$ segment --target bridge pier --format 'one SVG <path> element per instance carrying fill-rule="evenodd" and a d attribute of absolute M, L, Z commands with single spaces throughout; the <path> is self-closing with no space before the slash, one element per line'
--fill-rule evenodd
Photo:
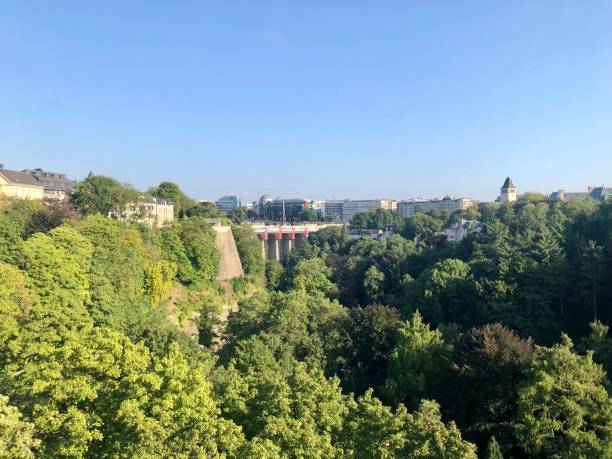
<path fill-rule="evenodd" d="M 267 248 L 267 260 L 281 261 L 281 251 L 280 242 L 275 235 L 269 235 L 267 243 L 268 247 Z"/>
<path fill-rule="evenodd" d="M 282 239 L 281 248 L 281 259 L 284 260 L 288 257 L 290 253 L 293 249 L 295 245 L 295 240 L 287 237 Z"/>

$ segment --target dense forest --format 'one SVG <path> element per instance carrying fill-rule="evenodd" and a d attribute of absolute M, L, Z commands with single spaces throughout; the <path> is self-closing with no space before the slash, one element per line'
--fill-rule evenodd
<path fill-rule="evenodd" d="M 220 216 L 214 206 L 189 200 L 174 183 L 164 182 L 147 193 L 175 201 L 176 222 L 161 229 L 106 217 L 138 195 L 136 191 L 109 178 L 96 176 L 79 183 L 69 202 L 3 201 L 0 211 L 0 458 L 471 458 L 612 458 L 612 403 L 608 373 L 612 367 L 612 338 L 607 334 L 612 315 L 612 202 L 550 202 L 528 194 L 515 203 L 482 205 L 456 214 L 419 214 L 407 219 L 382 211 L 356 216 L 355 228 L 394 228 L 394 234 L 383 240 L 350 237 L 346 227 L 330 227 L 310 235 L 307 243 L 282 263 L 263 261 L 258 237 L 240 214 L 232 215 L 233 233 L 246 276 L 223 286 L 216 279 L 220 264 L 214 233 L 206 218 Z M 484 227 L 459 242 L 448 242 L 440 229 L 462 218 L 479 219 Z"/>

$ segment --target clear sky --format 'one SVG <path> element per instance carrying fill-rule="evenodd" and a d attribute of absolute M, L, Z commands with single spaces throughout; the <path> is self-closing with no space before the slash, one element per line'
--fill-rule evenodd
<path fill-rule="evenodd" d="M 177 182 L 193 197 L 210 199 L 235 192 L 250 200 L 266 192 L 274 196 L 318 198 L 412 197 L 450 194 L 492 201 L 507 174 L 521 191 L 584 190 L 588 184 L 612 184 L 612 0 L 491 1 L 207 1 L 4 1 L 0 13 L 0 161 L 9 169 L 41 167 L 82 179 L 88 172 L 109 175 L 142 189 L 166 179 Z"/>

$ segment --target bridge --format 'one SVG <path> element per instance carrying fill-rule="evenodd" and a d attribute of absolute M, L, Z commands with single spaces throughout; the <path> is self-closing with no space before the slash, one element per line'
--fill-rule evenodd
<path fill-rule="evenodd" d="M 309 234 L 328 227 L 337 226 L 343 226 L 340 224 L 324 224 L 312 223 L 292 225 L 285 224 L 273 225 L 268 225 L 261 223 L 253 223 L 252 226 L 261 239 L 262 256 L 267 260 L 273 260 L 280 261 L 285 259 L 294 248 L 302 248 Z"/>

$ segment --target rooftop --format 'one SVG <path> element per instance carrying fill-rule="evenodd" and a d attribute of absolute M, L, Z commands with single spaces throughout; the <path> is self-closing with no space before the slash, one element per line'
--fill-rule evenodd
<path fill-rule="evenodd" d="M 24 185 L 29 186 L 42 187 L 42 184 L 34 176 L 29 173 L 9 170 L 1 168 L 0 173 L 6 180 L 12 184 Z"/>

